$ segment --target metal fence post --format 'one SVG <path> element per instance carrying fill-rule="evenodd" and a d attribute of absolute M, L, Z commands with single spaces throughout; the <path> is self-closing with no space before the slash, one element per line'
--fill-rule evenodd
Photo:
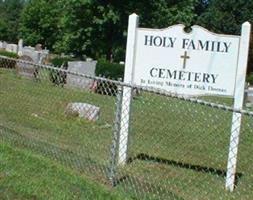
<path fill-rule="evenodd" d="M 111 156 L 112 160 L 111 161 L 110 178 L 111 183 L 113 187 L 116 185 L 116 178 L 117 162 L 117 158 L 118 140 L 120 130 L 121 114 L 122 95 L 122 92 L 123 90 L 121 85 L 120 85 L 116 88 L 118 88 L 116 102 L 116 108 L 114 125 L 112 143 L 111 152 Z"/>

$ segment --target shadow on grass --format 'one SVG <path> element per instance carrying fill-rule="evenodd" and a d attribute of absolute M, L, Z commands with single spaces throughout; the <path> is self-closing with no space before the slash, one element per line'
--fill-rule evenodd
<path fill-rule="evenodd" d="M 151 200 L 152 199 L 169 199 L 182 200 L 184 199 L 177 194 L 170 190 L 172 189 L 164 185 L 151 183 L 148 179 L 144 180 L 144 179 L 136 176 L 127 174 L 123 175 L 119 174 L 119 177 L 115 181 L 114 187 L 122 187 L 126 190 L 132 193 L 138 197 L 144 197 L 148 194 L 152 196 Z M 130 158 L 129 158 L 127 163 L 130 164 L 137 160 L 140 160 L 146 162 L 150 162 L 172 166 L 194 171 L 202 173 L 206 173 L 218 176 L 224 178 L 226 177 L 226 171 L 221 169 L 217 169 L 209 167 L 197 165 L 190 164 L 162 158 L 156 157 L 142 153 Z M 237 185 L 239 180 L 244 175 L 241 173 L 236 173 L 236 180 L 235 184 Z"/>
<path fill-rule="evenodd" d="M 147 154 L 141 153 L 137 155 L 137 156 L 129 158 L 128 161 L 129 164 L 135 161 L 135 160 L 139 160 L 151 162 L 173 166 L 186 169 L 193 170 L 197 172 L 207 173 L 210 174 L 225 178 L 226 176 L 226 171 L 221 169 L 217 169 L 210 167 L 203 166 L 180 162 L 172 160 L 170 160 L 158 157 L 151 156 Z M 235 184 L 237 185 L 240 179 L 242 178 L 243 174 L 244 173 L 237 172 L 235 178 Z"/>

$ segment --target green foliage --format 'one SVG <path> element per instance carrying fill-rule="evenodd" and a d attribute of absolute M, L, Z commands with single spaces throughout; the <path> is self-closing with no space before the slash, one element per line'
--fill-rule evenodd
<path fill-rule="evenodd" d="M 113 51 L 112 56 L 113 54 L 113 60 L 114 62 L 118 62 L 118 63 L 125 60 L 125 47 L 121 46 L 123 47 L 120 46 L 118 47 L 116 47 Z"/>
<path fill-rule="evenodd" d="M 0 70 L 0 81 L 1 89 L 0 108 L 1 124 L 0 167 L 2 176 L 0 180 L 0 186 L 5 189 L 0 190 L 0 199 L 4 198 L 6 193 L 7 199 L 46 199 L 50 200 L 67 199 L 100 199 L 108 199 L 103 189 L 97 185 L 93 187 L 85 182 L 91 180 L 106 183 L 100 173 L 91 173 L 90 165 L 95 170 L 108 167 L 107 160 L 110 156 L 111 137 L 107 137 L 112 133 L 111 125 L 115 116 L 115 98 L 94 94 L 88 91 L 54 87 L 43 80 L 35 84 L 32 80 L 16 77 L 10 70 Z M 227 157 L 227 149 L 223 147 L 228 145 L 231 119 L 231 113 L 198 104 L 193 104 L 189 102 L 150 93 L 142 92 L 140 96 L 132 101 L 132 122 L 131 141 L 135 141 L 130 146 L 132 150 L 139 149 L 143 152 L 176 161 L 180 159 L 180 163 L 191 163 L 191 158 L 197 164 L 215 169 L 224 169 L 224 173 L 219 174 L 213 174 L 213 170 L 203 173 L 199 171 L 173 165 L 168 165 L 137 160 L 131 163 L 131 167 L 126 169 L 125 174 L 137 178 L 139 187 L 132 183 L 130 179 L 107 192 L 109 194 L 114 191 L 126 191 L 120 199 L 130 196 L 132 200 L 143 199 L 174 199 L 178 196 L 188 199 L 238 199 L 248 200 L 253 199 L 252 186 L 252 160 L 253 138 L 248 125 L 252 123 L 252 117 L 245 116 L 240 141 L 240 166 L 238 171 L 246 176 L 240 179 L 240 184 L 234 192 L 224 192 L 224 176 Z M 102 112 L 98 122 L 92 123 L 87 121 L 68 118 L 63 114 L 67 102 L 85 101 L 101 107 Z M 233 105 L 231 98 L 206 97 L 207 102 L 218 101 L 222 104 Z M 15 153 L 4 146 L 7 142 L 15 146 Z M 146 190 L 147 182 L 150 187 L 156 187 L 152 191 Z M 217 129 L 226 131 L 217 137 Z M 187 112 L 194 113 L 195 129 L 192 122 L 193 116 Z M 159 148 L 151 148 L 155 144 L 159 144 Z M 189 106 L 193 106 L 195 110 L 188 110 Z M 157 197 L 158 193 L 163 194 L 162 198 Z M 212 117 L 221 114 L 221 118 Z M 170 191 L 175 194 L 168 197 Z M 191 152 L 192 158 L 189 157 L 189 148 Z M 87 173 L 91 178 L 86 179 Z M 194 145 L 188 141 L 195 141 Z M 10 194 L 21 195 L 16 197 Z M 181 137 L 178 141 L 179 131 Z M 23 149 L 27 150 L 22 155 Z M 157 138 L 154 142 L 154 134 Z M 66 173 L 66 167 L 70 168 Z M 81 177 L 80 169 L 83 169 Z M 167 119 L 170 123 L 165 123 Z"/>
<path fill-rule="evenodd" d="M 11 42 L 17 42 L 18 40 L 18 32 L 20 20 L 20 16 L 22 11 L 25 4 L 25 0 L 6 0 L 0 2 L 0 39 L 3 40 Z"/>
<path fill-rule="evenodd" d="M 48 48 L 51 49 L 56 40 L 58 35 L 60 34 L 58 30 L 58 23 L 60 15 L 61 10 L 60 5 L 57 0 L 52 1 L 50 0 L 32 0 L 27 3 L 21 16 L 20 35 L 24 40 L 24 42 L 28 45 L 34 46 L 39 43 Z"/>
<path fill-rule="evenodd" d="M 246 80 L 250 85 L 253 85 L 253 73 L 249 73 L 251 74 L 247 75 Z"/>
<path fill-rule="evenodd" d="M 12 58 L 18 58 L 18 55 L 16 53 L 4 51 L 5 50 L 0 50 L 0 55 Z"/>
<path fill-rule="evenodd" d="M 116 80 L 120 78 L 123 78 L 124 74 L 124 65 L 123 65 L 116 63 L 112 63 L 105 60 L 99 60 L 96 66 L 96 70 L 95 72 L 96 76 L 101 76 L 112 79 Z M 96 91 L 97 93 L 109 95 L 115 95 L 117 92 L 117 86 L 113 83 L 106 82 L 106 83 L 102 81 L 98 81 Z"/>
<path fill-rule="evenodd" d="M 116 63 L 112 63 L 105 60 L 99 60 L 96 66 L 96 69 L 95 74 L 98 76 L 103 76 L 107 78 L 114 79 L 123 78 L 124 72 L 124 65 L 123 65 Z"/>
<path fill-rule="evenodd" d="M 56 57 L 52 59 L 51 58 L 51 63 L 52 63 L 54 67 L 58 67 L 58 68 L 62 66 L 62 65 L 67 63 L 69 61 L 74 61 L 74 59 L 69 57 Z"/>
<path fill-rule="evenodd" d="M 75 200 L 86 199 L 111 200 L 128 199 L 121 194 L 110 190 L 104 186 L 93 182 L 88 178 L 84 176 L 81 176 L 65 167 L 47 158 L 31 152 L 31 151 L 16 147 L 1 141 L 0 150 L 0 168 L 2 174 L 8 174 L 8 176 L 3 176 L 0 180 L 1 188 L 0 192 L 1 200 L 13 199 L 25 200 L 46 199 L 51 200 L 68 199 Z"/>
<path fill-rule="evenodd" d="M 133 10 L 140 15 L 140 20 L 141 26 L 156 28 L 164 28 L 168 26 L 172 25 L 176 23 L 182 23 L 188 26 L 192 24 L 193 24 L 194 17 L 196 17 L 194 10 L 198 2 L 197 0 L 191 0 L 171 1 L 163 0 L 151 1 L 147 1 L 141 0 L 143 1 L 134 2 L 136 1 L 131 1 L 130 5 L 130 9 Z"/>
<path fill-rule="evenodd" d="M 57 53 L 74 54 L 75 57 L 83 58 L 87 56 L 97 59 L 104 58 L 118 62 L 124 60 L 126 39 L 127 34 L 128 16 L 135 11 L 140 17 L 140 27 L 164 28 L 174 24 L 180 23 L 184 24 L 188 27 L 196 23 L 210 30 L 220 33 L 239 34 L 241 23 L 247 20 L 252 22 L 253 18 L 253 1 L 239 0 L 226 0 L 222 1 L 216 0 L 183 0 L 177 1 L 173 0 L 169 1 L 165 0 L 152 0 L 148 1 L 142 0 L 137 1 L 131 0 L 125 2 L 104 0 L 57 0 L 53 1 L 49 0 L 30 0 L 27 4 L 22 14 L 20 30 L 20 35 L 24 40 L 27 45 L 34 45 L 40 43 Z M 6 34 L 6 20 L 0 19 L 0 34 Z"/>
<path fill-rule="evenodd" d="M 8 40 L 7 36 L 9 31 L 8 30 L 7 20 L 3 18 L 0 18 L 0 38 L 3 40 Z"/>
<path fill-rule="evenodd" d="M 224 1 L 216 0 L 212 0 L 208 3 L 207 8 L 197 19 L 197 23 L 213 31 L 220 33 L 235 34 L 239 34 L 240 32 L 241 24 L 246 21 L 253 21 L 253 1 L 241 0 L 222 0 Z"/>
<path fill-rule="evenodd" d="M 177 23 L 183 23 L 187 25 L 192 24 L 195 16 L 194 11 L 197 0 L 187 0 L 176 2 L 169 2 L 165 0 L 153 1 L 128 1 L 123 3 L 116 1 L 107 1 L 67 0 L 63 0 L 61 1 L 56 1 L 59 5 L 64 5 L 64 9 L 61 10 L 61 16 L 59 13 L 57 20 L 58 24 L 57 28 L 58 36 L 52 46 L 55 51 L 59 53 L 63 52 L 67 54 L 73 53 L 77 57 L 81 58 L 87 55 L 97 59 L 103 57 L 109 60 L 119 61 L 124 60 L 124 52 L 126 40 L 127 23 L 129 14 L 136 11 L 140 16 L 141 26 L 158 27 L 165 27 Z M 51 12 L 48 8 L 46 12 Z M 46 1 L 44 0 L 35 0 L 38 1 Z"/>
<path fill-rule="evenodd" d="M 73 53 L 77 57 L 81 57 L 85 54 L 91 55 L 91 39 L 93 27 L 92 15 L 93 17 L 92 9 L 92 5 L 90 1 L 78 0 L 64 0 L 61 2 L 65 5 L 62 14 L 62 16 L 59 22 L 59 28 L 61 33 L 59 38 L 55 43 L 54 47 L 56 50 L 56 52 Z"/>
<path fill-rule="evenodd" d="M 66 82 L 67 73 L 63 72 L 56 70 L 50 70 L 49 76 L 50 80 L 53 84 L 63 86 Z M 55 67 L 63 69 L 67 69 L 68 67 L 68 61 L 72 61 L 74 59 L 67 57 L 56 57 L 52 59 L 51 62 L 53 65 Z"/>

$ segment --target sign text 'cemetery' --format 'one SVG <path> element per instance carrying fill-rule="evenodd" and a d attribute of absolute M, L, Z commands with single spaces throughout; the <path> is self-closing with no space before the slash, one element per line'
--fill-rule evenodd
<path fill-rule="evenodd" d="M 175 94 L 195 96 L 203 95 L 224 96 L 228 96 L 234 98 L 234 109 L 242 109 L 244 97 L 245 80 L 248 56 L 251 25 L 247 21 L 242 25 L 241 36 L 218 34 L 211 32 L 204 28 L 199 26 L 192 26 L 190 32 L 185 32 L 185 26 L 180 24 L 163 29 L 138 28 L 138 17 L 135 13 L 129 17 L 126 61 L 125 66 L 124 83 L 160 89 Z M 234 188 L 241 123 L 241 113 L 233 112 L 230 141 L 227 164 L 226 189 L 232 191 Z M 126 86 L 123 89 L 122 107 L 119 143 L 119 164 L 126 164 L 128 143 L 130 115 L 129 117 L 132 98 L 132 89 Z"/>

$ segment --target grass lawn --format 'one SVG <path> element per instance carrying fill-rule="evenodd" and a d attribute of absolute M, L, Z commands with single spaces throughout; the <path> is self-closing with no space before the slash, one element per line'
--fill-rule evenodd
<path fill-rule="evenodd" d="M 34 154 L 29 151 L 20 149 L 1 143 L 0 150 L 0 200 L 35 200 L 40 199 L 55 200 L 72 199 L 70 200 L 79 199 L 99 199 L 103 200 L 105 199 L 116 200 L 127 199 L 122 195 L 116 194 L 116 192 L 97 184 L 92 183 L 88 178 L 67 169 L 44 157 Z"/>
<path fill-rule="evenodd" d="M 129 144 L 129 161 L 127 165 L 119 167 L 117 173 L 118 183 L 113 190 L 122 194 L 123 190 L 132 199 L 187 199 L 253 199 L 253 159 L 252 155 L 253 147 L 253 120 L 249 117 L 243 117 L 243 125 L 241 134 L 238 165 L 237 170 L 237 184 L 234 193 L 226 192 L 224 188 L 230 131 L 232 113 L 193 103 L 143 92 L 142 94 L 133 100 Z M 46 187 L 44 181 L 51 181 L 51 166 L 55 166 L 69 174 L 69 178 L 73 175 L 73 180 L 80 180 L 80 186 L 85 183 L 87 177 L 96 183 L 103 183 L 101 195 L 108 195 L 109 183 L 108 179 L 110 168 L 113 123 L 115 116 L 115 97 L 53 86 L 46 78 L 36 82 L 22 77 L 17 77 L 13 71 L 0 68 L 0 140 L 3 145 L 1 159 L 10 154 L 18 157 L 25 162 L 22 173 L 30 179 L 29 173 L 36 173 L 36 166 L 29 170 L 29 164 L 34 159 L 38 159 L 46 169 L 36 180 L 42 184 L 41 190 L 36 190 L 36 184 L 32 187 L 20 184 L 17 191 L 12 188 L 2 190 L 4 195 L 23 195 L 22 190 L 27 195 L 26 199 L 33 198 L 33 194 L 37 194 L 39 199 L 44 198 Z M 97 122 L 90 122 L 74 117 L 68 117 L 63 113 L 68 102 L 84 102 L 96 105 L 101 108 L 101 116 Z M 11 162 L 13 173 L 19 173 L 19 163 Z M 3 179 L 7 183 L 13 181 L 14 186 L 20 182 L 7 176 Z M 67 196 L 72 190 L 71 184 L 64 187 Z M 56 192 L 60 193 L 61 188 L 55 187 L 49 188 Z M 227 99 L 218 100 L 231 105 L 231 100 Z M 22 155 L 32 155 L 26 160 Z M 41 78 L 48 73 L 41 71 Z M 64 199 L 60 196 L 51 199 Z M 59 182 L 64 181 L 59 176 Z M 73 199 L 70 195 L 66 199 Z M 91 183 L 90 190 L 94 187 Z"/>

